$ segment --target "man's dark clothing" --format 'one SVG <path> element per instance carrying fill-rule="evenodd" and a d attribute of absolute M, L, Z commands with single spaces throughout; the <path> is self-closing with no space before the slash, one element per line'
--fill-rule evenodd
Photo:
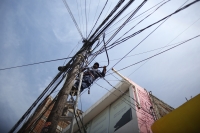
<path fill-rule="evenodd" d="M 105 72 L 103 71 L 101 72 L 100 70 L 96 69 L 95 69 L 92 67 L 88 68 L 86 68 L 86 71 L 85 71 L 83 76 L 81 88 L 81 92 L 86 88 L 88 88 L 96 79 L 100 77 L 104 77 L 105 76 Z M 76 89 L 78 89 L 79 81 L 78 79 L 74 85 Z"/>

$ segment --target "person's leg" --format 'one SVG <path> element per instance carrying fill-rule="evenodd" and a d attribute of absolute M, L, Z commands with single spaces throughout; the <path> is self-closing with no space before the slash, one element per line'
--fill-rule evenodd
<path fill-rule="evenodd" d="M 72 89 L 74 90 L 78 90 L 79 82 L 79 80 L 77 80 L 73 86 Z"/>
<path fill-rule="evenodd" d="M 89 87 L 87 83 L 83 82 L 82 83 L 81 88 L 81 92 L 85 89 Z"/>

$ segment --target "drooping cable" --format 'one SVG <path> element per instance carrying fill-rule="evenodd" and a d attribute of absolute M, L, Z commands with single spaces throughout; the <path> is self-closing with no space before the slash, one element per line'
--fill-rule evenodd
<path fill-rule="evenodd" d="M 106 66 L 109 66 L 109 58 L 108 53 L 106 49 L 105 37 L 105 33 L 104 32 L 103 37 L 104 47 L 105 49 L 108 62 L 108 65 Z"/>
<path fill-rule="evenodd" d="M 126 20 L 118 29 L 109 39 L 106 43 L 107 45 L 119 32 L 127 23 L 128 22 L 129 22 L 132 17 L 140 10 L 138 9 L 142 9 L 140 8 L 148 1 L 144 0 L 138 7 Z"/>

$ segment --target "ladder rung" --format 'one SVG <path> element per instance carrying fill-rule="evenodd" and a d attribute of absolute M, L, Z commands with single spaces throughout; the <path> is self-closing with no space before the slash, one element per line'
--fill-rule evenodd
<path fill-rule="evenodd" d="M 66 104 L 68 106 L 72 106 L 76 103 L 72 101 L 71 101 L 67 101 Z"/>
<path fill-rule="evenodd" d="M 59 120 L 62 121 L 71 121 L 72 119 L 72 117 L 66 116 L 60 116 Z"/>

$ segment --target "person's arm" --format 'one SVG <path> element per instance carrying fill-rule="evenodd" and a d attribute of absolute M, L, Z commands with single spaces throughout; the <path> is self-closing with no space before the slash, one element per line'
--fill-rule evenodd
<path fill-rule="evenodd" d="M 106 71 L 106 66 L 104 66 L 102 72 L 101 73 L 101 77 L 105 77 Z"/>
<path fill-rule="evenodd" d="M 90 74 L 88 70 L 90 69 L 88 68 L 90 67 L 85 67 L 83 68 L 82 68 L 81 72 L 84 72 L 84 75 L 86 75 Z M 84 70 L 88 69 L 87 71 Z"/>
<path fill-rule="evenodd" d="M 83 68 L 82 68 L 81 72 L 83 72 L 88 68 L 85 67 Z"/>

